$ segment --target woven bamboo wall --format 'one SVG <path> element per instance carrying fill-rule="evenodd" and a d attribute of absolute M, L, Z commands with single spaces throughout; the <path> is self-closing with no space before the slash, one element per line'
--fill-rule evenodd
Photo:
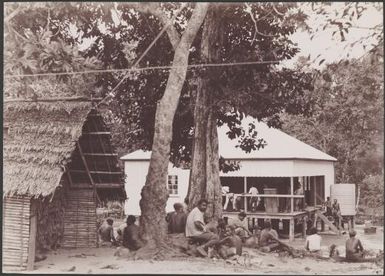
<path fill-rule="evenodd" d="M 64 217 L 66 205 L 65 204 L 65 193 L 64 188 L 60 188 L 62 187 L 56 189 L 53 196 L 44 198 L 45 199 L 34 200 L 37 212 L 37 228 L 36 245 L 36 249 L 40 252 L 44 252 L 47 250 L 56 249 L 60 247 L 62 243 L 64 228 Z"/>
<path fill-rule="evenodd" d="M 3 270 L 7 271 L 12 270 L 12 271 L 25 270 L 27 266 L 30 224 L 30 201 L 29 197 L 6 197 L 3 201 L 3 253 L 2 257 L 3 265 Z"/>
<path fill-rule="evenodd" d="M 96 221 L 97 223 L 96 210 L 96 200 L 92 189 L 72 189 L 67 191 L 67 201 L 64 219 L 64 228 L 63 247 L 68 248 L 91 248 L 97 246 L 97 228 Z"/>

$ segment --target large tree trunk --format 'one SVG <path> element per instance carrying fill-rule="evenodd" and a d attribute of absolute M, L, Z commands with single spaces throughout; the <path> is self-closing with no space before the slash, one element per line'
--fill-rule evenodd
<path fill-rule="evenodd" d="M 171 69 L 164 95 L 158 104 L 155 117 L 154 136 L 150 164 L 145 185 L 142 190 L 140 203 L 141 213 L 140 221 L 141 235 L 142 239 L 147 242 L 147 246 L 155 248 L 160 248 L 165 245 L 167 231 L 165 218 L 166 214 L 165 209 L 168 197 L 167 184 L 167 174 L 170 152 L 170 146 L 172 138 L 172 127 L 173 121 L 186 75 L 190 47 L 205 17 L 208 3 L 197 3 L 187 27 L 178 45 L 175 50 L 173 64 L 176 68 Z"/>
<path fill-rule="evenodd" d="M 215 80 L 215 74 L 211 71 L 203 76 L 202 76 L 199 82 L 195 99 L 194 120 L 194 137 L 192 159 L 192 166 L 188 191 L 189 207 L 190 211 L 202 197 L 209 201 L 207 213 L 208 217 L 216 219 L 222 215 L 222 208 L 221 187 L 219 175 L 219 164 L 218 141 L 216 122 L 216 115 L 214 109 L 212 108 L 214 99 L 212 85 Z M 201 47 L 201 58 L 203 62 L 218 62 L 219 25 L 219 17 L 218 8 L 213 5 L 208 12 L 203 28 Z"/>

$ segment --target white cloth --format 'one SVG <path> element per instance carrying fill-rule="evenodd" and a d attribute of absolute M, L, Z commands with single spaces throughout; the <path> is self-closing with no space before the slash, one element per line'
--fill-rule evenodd
<path fill-rule="evenodd" d="M 255 187 L 251 187 L 249 191 L 249 194 L 256 195 L 260 194 L 259 193 L 257 188 Z"/>
<path fill-rule="evenodd" d="M 188 215 L 186 223 L 186 232 L 185 230 L 186 237 L 198 236 L 204 232 L 202 231 L 197 229 L 195 225 L 195 222 L 198 221 L 205 225 L 204 220 L 204 213 L 199 210 L 198 207 L 195 207 Z"/>
<path fill-rule="evenodd" d="M 309 251 L 314 251 L 321 250 L 321 236 L 317 234 L 315 234 L 307 236 L 306 241 L 306 245 L 308 242 Z"/>
<path fill-rule="evenodd" d="M 225 195 L 230 192 L 230 190 L 229 186 L 222 186 L 222 195 Z"/>
<path fill-rule="evenodd" d="M 253 195 L 254 196 L 259 195 L 258 189 L 255 187 L 251 187 L 249 190 L 249 194 Z M 256 197 L 257 201 L 256 205 L 258 206 L 260 202 L 260 198 L 258 197 Z M 249 200 L 249 205 L 251 201 L 254 197 L 251 197 Z"/>

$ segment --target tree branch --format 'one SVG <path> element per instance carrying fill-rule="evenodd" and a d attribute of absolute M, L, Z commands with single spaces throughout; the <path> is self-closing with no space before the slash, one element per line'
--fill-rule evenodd
<path fill-rule="evenodd" d="M 275 37 L 275 35 L 271 35 L 262 33 L 258 31 L 257 22 L 255 19 L 253 14 L 252 11 L 251 7 L 247 4 L 245 5 L 249 8 L 245 10 L 250 16 L 254 24 L 255 30 L 253 38 L 251 43 L 252 45 L 256 38 L 257 33 L 258 34 L 265 37 Z"/>
<path fill-rule="evenodd" d="M 7 23 L 20 12 L 21 8 L 20 9 L 20 4 L 16 9 L 7 16 L 4 18 L 4 22 Z"/>
<path fill-rule="evenodd" d="M 186 7 L 187 7 L 187 3 L 182 3 L 179 9 L 176 10 L 173 17 L 172 18 L 168 18 L 160 9 L 160 7 L 155 9 L 155 11 L 154 15 L 156 15 L 161 22 L 165 25 L 169 25 L 172 26 L 166 29 L 167 33 L 170 39 L 170 41 L 174 49 L 175 49 L 178 44 L 180 41 L 180 36 L 176 29 L 173 25 L 173 22 L 181 11 Z"/>
<path fill-rule="evenodd" d="M 203 21 L 206 15 L 208 9 L 209 3 L 197 2 L 192 15 L 190 19 L 187 24 L 188 24 L 189 28 L 186 29 L 182 35 L 179 46 L 177 47 L 183 47 L 187 45 L 188 45 L 189 48 L 195 37 L 197 32 L 201 25 L 202 20 Z M 203 20 L 202 19 L 203 16 Z"/>
<path fill-rule="evenodd" d="M 173 21 L 174 19 L 179 13 L 182 9 L 186 7 L 187 3 L 183 3 L 179 9 L 175 12 L 174 18 L 168 18 L 162 11 L 160 5 L 160 3 L 155 2 L 151 2 L 149 3 L 141 3 L 129 4 L 127 5 L 132 5 L 133 8 L 138 11 L 143 13 L 150 14 L 151 14 L 157 17 L 164 26 L 168 26 L 166 30 L 170 40 L 170 42 L 175 50 L 180 41 L 180 37 L 179 34 L 176 29 L 173 25 Z"/>
<path fill-rule="evenodd" d="M 278 15 L 283 16 L 284 16 L 284 14 L 279 12 L 275 7 L 275 5 L 272 5 L 273 9 Z"/>
<path fill-rule="evenodd" d="M 7 26 L 20 38 L 24 41 L 27 42 L 29 41 L 28 38 L 25 37 L 19 33 L 10 25 Z"/>

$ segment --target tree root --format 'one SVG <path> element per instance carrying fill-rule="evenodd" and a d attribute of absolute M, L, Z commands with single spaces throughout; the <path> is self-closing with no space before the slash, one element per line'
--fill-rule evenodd
<path fill-rule="evenodd" d="M 170 259 L 174 259 L 180 257 L 185 257 L 189 255 L 185 254 L 180 246 L 174 244 L 170 241 L 166 241 L 161 244 L 157 245 L 153 242 L 149 242 L 144 246 L 136 251 L 133 252 L 132 256 L 128 257 L 131 259 L 138 260 L 152 260 L 161 261 Z"/>

